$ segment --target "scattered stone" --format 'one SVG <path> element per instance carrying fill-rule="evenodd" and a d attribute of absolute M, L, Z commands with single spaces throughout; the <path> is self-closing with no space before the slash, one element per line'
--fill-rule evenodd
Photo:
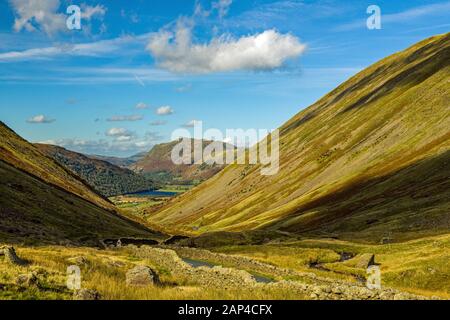
<path fill-rule="evenodd" d="M 410 298 L 408 294 L 404 293 L 398 293 L 394 295 L 394 300 L 410 300 Z"/>
<path fill-rule="evenodd" d="M 35 273 L 31 273 L 29 274 L 23 274 L 19 275 L 16 279 L 16 283 L 18 286 L 27 288 L 32 287 L 37 287 L 39 286 L 39 282 L 37 277 Z"/>
<path fill-rule="evenodd" d="M 5 257 L 5 261 L 10 264 L 17 265 L 21 266 L 26 265 L 26 261 L 18 257 L 13 247 L 2 247 L 4 248 L 0 248 L 0 255 L 2 255 Z"/>
<path fill-rule="evenodd" d="M 124 262 L 116 260 L 107 260 L 107 262 L 106 262 L 109 266 L 113 267 L 118 268 L 124 267 L 126 264 Z"/>
<path fill-rule="evenodd" d="M 86 257 L 80 256 L 76 257 L 73 257 L 66 260 L 70 263 L 72 263 L 78 266 L 85 266 L 89 265 L 89 261 Z"/>
<path fill-rule="evenodd" d="M 140 265 L 142 266 L 137 266 L 134 268 L 128 271 L 126 275 L 126 281 L 127 285 L 134 286 L 146 286 L 156 284 L 160 283 L 159 282 L 159 278 L 156 272 L 150 268 L 146 266 Z"/>
<path fill-rule="evenodd" d="M 89 289 L 78 289 L 80 290 L 76 290 L 73 295 L 73 300 L 85 301 L 94 300 L 100 300 L 101 298 L 100 294 L 95 290 Z"/>

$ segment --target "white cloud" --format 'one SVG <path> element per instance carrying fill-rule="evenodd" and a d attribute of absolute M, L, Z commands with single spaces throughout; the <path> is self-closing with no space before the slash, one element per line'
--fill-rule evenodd
<path fill-rule="evenodd" d="M 107 119 L 107 121 L 112 122 L 119 122 L 130 121 L 130 122 L 143 120 L 144 117 L 141 115 L 123 115 L 121 116 L 114 116 Z"/>
<path fill-rule="evenodd" d="M 142 110 L 147 109 L 150 107 L 146 104 L 147 103 L 141 102 L 136 105 L 136 109 Z"/>
<path fill-rule="evenodd" d="M 13 29 L 17 32 L 24 29 L 31 32 L 39 30 L 44 32 L 49 35 L 52 35 L 58 32 L 67 30 L 66 22 L 67 16 L 62 11 L 58 13 L 60 6 L 60 0 L 9 0 L 10 4 L 15 12 L 15 19 Z M 103 5 L 90 6 L 85 4 L 81 4 L 81 18 L 89 22 L 93 18 L 101 18 L 106 14 L 106 9 Z"/>
<path fill-rule="evenodd" d="M 60 0 L 43 0 L 39 1 L 21 0 L 9 0 L 11 6 L 12 6 L 16 16 L 13 27 L 16 32 L 23 30 L 32 31 L 41 30 L 50 35 L 66 28 L 66 18 L 64 14 L 56 12 L 60 6 Z"/>
<path fill-rule="evenodd" d="M 86 154 L 101 154 L 115 156 L 129 156 L 140 152 L 147 151 L 151 148 L 154 142 L 146 140 L 136 140 L 116 141 L 110 142 L 102 139 L 98 140 L 69 139 L 60 139 L 58 140 L 53 140 L 41 141 L 41 143 L 56 145 L 78 152 Z"/>
<path fill-rule="evenodd" d="M 93 57 L 110 55 L 114 53 L 121 55 L 130 55 L 135 51 L 140 52 L 143 43 L 148 40 L 150 34 L 144 34 L 137 36 L 122 36 L 117 38 L 87 43 L 71 44 L 65 44 L 49 47 L 27 49 L 23 51 L 13 51 L 0 53 L 0 62 L 7 62 L 12 60 L 17 61 L 25 61 L 32 60 L 47 59 L 59 56 L 82 56 Z"/>
<path fill-rule="evenodd" d="M 54 122 L 57 120 L 49 118 L 43 115 L 37 115 L 27 120 L 28 123 L 39 124 L 45 124 Z"/>
<path fill-rule="evenodd" d="M 94 17 L 102 18 L 106 14 L 107 8 L 102 5 L 90 6 L 82 3 L 81 8 L 81 17 L 84 19 L 90 20 Z"/>
<path fill-rule="evenodd" d="M 163 30 L 151 35 L 147 48 L 156 60 L 159 66 L 172 72 L 187 73 L 203 73 L 222 72 L 240 70 L 272 70 L 280 67 L 288 60 L 299 56 L 305 51 L 306 46 L 300 42 L 298 38 L 290 34 L 281 34 L 274 30 L 267 30 L 261 33 L 236 39 L 228 35 L 213 38 L 208 44 L 197 44 L 192 42 L 192 21 L 180 19 L 174 32 Z"/>
<path fill-rule="evenodd" d="M 107 136 L 115 137 L 116 136 L 131 135 L 131 132 L 124 128 L 110 128 L 106 133 Z"/>
<path fill-rule="evenodd" d="M 159 107 L 156 111 L 156 114 L 159 115 L 170 115 L 174 113 L 174 110 L 169 106 L 161 106 L 163 107 Z"/>
<path fill-rule="evenodd" d="M 212 6 L 213 8 L 217 10 L 220 18 L 222 18 L 226 15 L 227 15 L 229 11 L 229 7 L 230 7 L 233 1 L 234 0 L 218 0 L 218 1 L 213 3 Z"/>

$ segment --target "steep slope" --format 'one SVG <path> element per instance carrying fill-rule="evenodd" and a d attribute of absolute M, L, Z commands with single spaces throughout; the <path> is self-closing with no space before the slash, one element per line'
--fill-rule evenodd
<path fill-rule="evenodd" d="M 175 165 L 171 159 L 171 155 L 172 149 L 180 142 L 176 141 L 162 144 L 155 145 L 146 156 L 130 167 L 134 171 L 142 173 L 152 178 L 157 182 L 176 184 L 177 183 L 195 183 L 209 179 L 220 171 L 224 167 L 221 165 L 205 165 Z M 203 141 L 203 147 L 205 147 L 211 143 L 211 141 Z M 194 143 L 192 139 L 192 147 Z"/>
<path fill-rule="evenodd" d="M 45 243 L 61 243 L 68 242 L 76 244 L 96 244 L 98 239 L 120 237 L 161 237 L 161 234 L 153 232 L 141 225 L 117 214 L 114 205 L 98 194 L 73 174 L 43 154 L 34 146 L 21 138 L 6 126 L 0 122 L 0 172 L 2 179 L 0 186 L 0 241 L 38 244 Z"/>
<path fill-rule="evenodd" d="M 96 192 L 84 182 L 80 180 L 75 174 L 59 165 L 56 161 L 42 154 L 37 148 L 20 137 L 3 123 L 0 121 L 0 160 L 1 160 L 15 167 L 39 178 L 51 184 L 61 188 L 71 193 L 73 193 L 104 208 L 111 210 L 115 209 L 113 204 Z"/>
<path fill-rule="evenodd" d="M 121 168 L 104 161 L 92 159 L 84 155 L 64 149 L 58 146 L 39 144 L 34 145 L 43 153 L 57 161 L 60 164 L 73 172 L 89 183 L 93 188 L 106 197 L 149 190 L 155 187 L 151 180 L 139 175 L 128 169 Z"/>
<path fill-rule="evenodd" d="M 396 240 L 419 237 L 424 234 L 438 234 L 450 231 L 450 33 L 427 39 L 402 52 L 393 55 L 375 64 L 353 77 L 313 105 L 298 114 L 280 128 L 280 172 L 273 176 L 260 176 L 260 167 L 231 165 L 212 178 L 191 191 L 172 201 L 160 211 L 153 213 L 151 220 L 187 231 L 197 230 L 201 233 L 214 230 L 238 231 L 256 229 L 281 230 L 317 236 L 358 238 L 377 241 L 387 236 Z"/>

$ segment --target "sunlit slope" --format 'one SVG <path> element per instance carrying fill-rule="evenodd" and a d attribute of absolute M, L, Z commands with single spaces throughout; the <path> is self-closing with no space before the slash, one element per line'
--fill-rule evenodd
<path fill-rule="evenodd" d="M 134 171 L 148 175 L 157 180 L 161 177 L 161 181 L 165 181 L 170 183 L 185 182 L 197 182 L 207 180 L 213 176 L 223 168 L 223 165 L 205 165 L 207 164 L 199 165 L 175 165 L 172 160 L 171 156 L 172 150 L 181 141 L 172 141 L 172 142 L 155 145 L 146 155 L 130 167 Z M 213 142 L 206 140 L 202 142 L 203 148 L 205 148 Z M 193 160 L 194 140 L 191 140 L 191 157 Z M 226 150 L 226 144 L 222 147 Z"/>
<path fill-rule="evenodd" d="M 353 77 L 310 107 L 301 112 L 281 127 L 280 157 L 281 167 L 277 175 L 267 177 L 261 176 L 259 167 L 232 165 L 190 192 L 172 201 L 160 211 L 154 213 L 150 219 L 155 222 L 189 231 L 229 230 L 234 231 L 263 228 L 274 229 L 328 236 L 356 236 L 378 240 L 383 237 L 411 238 L 426 234 L 438 234 L 450 231 L 450 44 L 450 33 L 425 40 L 404 51 L 384 59 Z"/>
<path fill-rule="evenodd" d="M 41 153 L 36 147 L 23 139 L 0 121 L 0 160 L 39 178 L 48 183 L 64 189 L 98 205 L 107 209 L 113 210 L 114 207 L 108 200 L 97 193 L 77 176 L 68 170 L 59 165 L 57 162 Z"/>

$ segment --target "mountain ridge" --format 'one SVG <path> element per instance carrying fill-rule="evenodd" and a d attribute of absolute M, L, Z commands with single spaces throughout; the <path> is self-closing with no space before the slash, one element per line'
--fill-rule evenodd
<path fill-rule="evenodd" d="M 324 205 L 319 200 L 351 186 L 357 189 L 364 177 L 374 178 L 403 170 L 428 158 L 437 160 L 431 167 L 440 166 L 447 161 L 449 145 L 450 112 L 449 107 L 449 89 L 450 33 L 424 40 L 403 51 L 390 56 L 374 64 L 348 80 L 308 108 L 300 112 L 280 128 L 281 136 L 280 142 L 281 164 L 280 174 L 266 178 L 259 176 L 258 166 L 228 166 L 215 176 L 191 191 L 170 202 L 161 210 L 152 214 L 150 220 L 186 231 L 197 233 L 221 230 L 226 231 L 239 231 L 266 228 L 333 236 L 354 233 L 359 229 L 361 236 L 373 241 L 382 238 L 383 233 L 391 232 L 406 236 L 405 224 L 413 222 L 406 213 L 421 201 L 408 199 L 409 194 L 397 201 L 373 186 L 367 190 L 368 196 L 360 195 L 347 206 L 345 219 L 348 224 L 344 227 L 331 229 L 312 223 L 320 216 L 322 221 L 335 220 L 344 203 L 331 201 Z M 444 166 L 442 171 L 434 174 L 433 192 L 441 196 L 438 204 L 421 208 L 416 217 L 419 231 L 432 232 L 425 222 L 426 212 L 433 211 L 435 221 L 444 221 L 439 230 L 448 230 L 449 224 L 445 212 L 449 206 L 445 182 L 440 184 L 436 182 L 446 176 L 450 170 Z M 418 172 L 409 172 L 407 177 L 421 191 Z M 359 225 L 362 213 L 370 220 L 378 220 L 368 225 Z M 381 202 L 370 209 L 363 206 L 368 199 L 374 203 Z M 395 219 L 403 221 L 405 225 L 394 224 Z M 379 180 L 379 184 L 393 182 L 389 180 Z M 371 192 L 378 193 L 370 197 Z M 390 204 L 392 209 L 386 212 Z"/>
<path fill-rule="evenodd" d="M 139 192 L 153 189 L 155 186 L 153 182 L 139 175 L 128 169 L 119 167 L 112 164 L 107 161 L 92 158 L 88 156 L 57 146 L 42 144 L 34 144 L 39 150 L 79 176 L 96 190 L 106 197 Z"/>

